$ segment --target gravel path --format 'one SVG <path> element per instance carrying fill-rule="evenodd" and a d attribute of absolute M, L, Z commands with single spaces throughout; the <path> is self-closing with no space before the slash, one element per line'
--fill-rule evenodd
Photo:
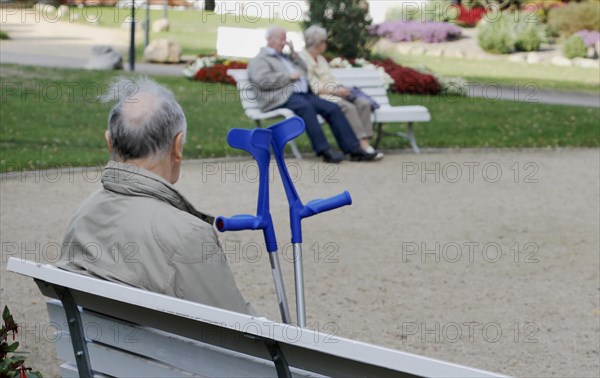
<path fill-rule="evenodd" d="M 422 154 L 390 153 L 382 162 L 370 164 L 346 162 L 337 167 L 309 159 L 289 162 L 298 191 L 304 200 L 332 195 L 347 189 L 352 193 L 354 205 L 304 221 L 305 269 L 308 325 L 326 332 L 423 355 L 516 376 L 531 377 L 597 377 L 600 373 L 599 359 L 600 325 L 599 229 L 600 155 L 599 149 L 562 149 L 554 150 L 427 151 Z M 81 200 L 98 187 L 99 166 L 85 170 L 46 171 L 2 177 L 0 188 L 2 262 L 0 296 L 27 331 L 20 334 L 24 349 L 32 351 L 33 365 L 51 377 L 59 373 L 42 297 L 31 280 L 6 271 L 6 258 L 13 256 L 39 261 L 55 260 L 55 247 L 61 243 L 68 218 Z M 256 167 L 248 160 L 204 161 L 186 161 L 178 187 L 197 208 L 225 216 L 256 211 Z M 259 312 L 272 319 L 279 319 L 266 253 L 256 252 L 261 240 L 259 233 L 241 232 L 220 234 L 241 290 Z M 285 283 L 293 303 L 293 272 L 290 257 L 287 205 L 277 174 L 271 188 L 272 212 L 277 226 Z"/>

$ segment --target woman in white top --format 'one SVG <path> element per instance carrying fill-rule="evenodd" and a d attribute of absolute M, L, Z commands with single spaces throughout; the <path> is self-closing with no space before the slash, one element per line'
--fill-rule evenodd
<path fill-rule="evenodd" d="M 326 51 L 327 45 L 327 32 L 324 28 L 314 25 L 305 30 L 304 34 L 305 42 L 305 50 L 299 53 L 306 65 L 307 69 L 307 75 L 313 92 L 326 100 L 337 103 L 341 108 L 343 112 L 360 142 L 362 149 L 371 153 L 375 151 L 369 144 L 369 139 L 372 135 L 371 107 L 370 103 L 367 99 L 360 97 L 349 98 L 352 89 L 340 85 L 332 75 L 328 62 L 322 55 Z M 375 160 L 383 159 L 383 154 L 379 152 Z"/>

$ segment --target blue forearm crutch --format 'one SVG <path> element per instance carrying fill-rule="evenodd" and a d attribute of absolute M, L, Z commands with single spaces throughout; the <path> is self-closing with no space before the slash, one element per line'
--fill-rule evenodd
<path fill-rule="evenodd" d="M 284 161 L 283 153 L 286 143 L 300 135 L 304 132 L 305 126 L 304 121 L 298 117 L 291 117 L 268 128 L 272 133 L 272 143 L 274 154 L 282 180 L 289 204 L 291 230 L 294 255 L 294 271 L 296 295 L 296 300 L 297 322 L 300 327 L 306 327 L 306 319 L 304 299 L 304 291 L 301 242 L 302 244 L 302 238 L 301 223 L 302 219 L 327 211 L 335 209 L 353 203 L 350 194 L 346 191 L 338 195 L 324 199 L 317 199 L 309 202 L 305 205 L 303 205 L 296 191 Z"/>
<path fill-rule="evenodd" d="M 228 134 L 228 142 L 230 146 L 249 152 L 257 162 L 259 171 L 259 182 L 257 215 L 238 215 L 228 218 L 220 216 L 216 220 L 216 226 L 219 231 L 257 230 L 262 229 L 270 262 L 283 323 L 290 323 L 290 316 L 277 253 L 277 244 L 269 206 L 269 179 L 270 149 L 272 134 L 270 130 L 264 129 L 247 130 L 243 129 L 232 129 Z"/>

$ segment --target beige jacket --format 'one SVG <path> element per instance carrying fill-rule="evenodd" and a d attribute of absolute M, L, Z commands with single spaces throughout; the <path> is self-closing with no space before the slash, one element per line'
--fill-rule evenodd
<path fill-rule="evenodd" d="M 214 218 L 199 212 L 169 183 L 157 175 L 133 165 L 110 161 L 102 174 L 103 187 L 83 201 L 70 220 L 64 240 L 60 260 L 56 265 L 67 270 L 133 286 L 139 288 L 237 312 L 254 314 L 252 307 L 244 300 L 237 287 L 212 225 Z"/>
<path fill-rule="evenodd" d="M 263 47 L 255 58 L 251 59 L 247 67 L 249 79 L 257 87 L 257 100 L 262 111 L 267 111 L 275 109 L 286 103 L 294 92 L 293 86 L 295 82 L 290 77 L 290 72 L 277 56 L 270 48 Z M 306 74 L 306 70 L 303 60 L 299 58 L 298 54 L 288 57 L 298 70 Z"/>
<path fill-rule="evenodd" d="M 303 50 L 298 54 L 303 61 L 306 67 L 308 79 L 313 93 L 318 94 L 322 88 L 326 88 L 330 89 L 337 88 L 339 84 L 332 74 L 329 64 L 323 56 L 319 55 L 315 61 L 307 50 Z M 319 96 L 325 100 L 337 103 L 342 99 L 337 96 L 329 94 L 320 94 Z"/>

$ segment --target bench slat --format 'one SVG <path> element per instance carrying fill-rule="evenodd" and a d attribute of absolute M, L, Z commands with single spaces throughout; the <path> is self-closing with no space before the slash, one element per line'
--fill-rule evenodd
<path fill-rule="evenodd" d="M 133 324 L 105 316 L 89 311 L 82 311 L 81 316 L 86 331 L 86 337 L 95 342 L 119 351 L 142 355 L 170 366 L 175 366 L 187 372 L 208 376 L 217 376 L 224 373 L 231 377 L 258 376 L 273 376 L 273 362 L 252 357 L 185 338 L 176 336 L 147 327 L 140 327 Z M 61 303 L 55 300 L 46 302 L 50 320 L 67 330 L 66 318 Z M 68 336 L 68 332 L 62 332 Z"/>
<path fill-rule="evenodd" d="M 118 350 L 109 348 L 99 343 L 87 343 L 88 351 L 93 371 L 116 377 L 139 377 L 184 378 L 197 376 L 192 373 L 188 373 L 178 369 L 157 362 L 151 359 Z M 67 333 L 62 333 L 55 344 L 58 358 L 67 362 L 73 365 L 75 364 L 75 358 L 71 344 Z"/>

